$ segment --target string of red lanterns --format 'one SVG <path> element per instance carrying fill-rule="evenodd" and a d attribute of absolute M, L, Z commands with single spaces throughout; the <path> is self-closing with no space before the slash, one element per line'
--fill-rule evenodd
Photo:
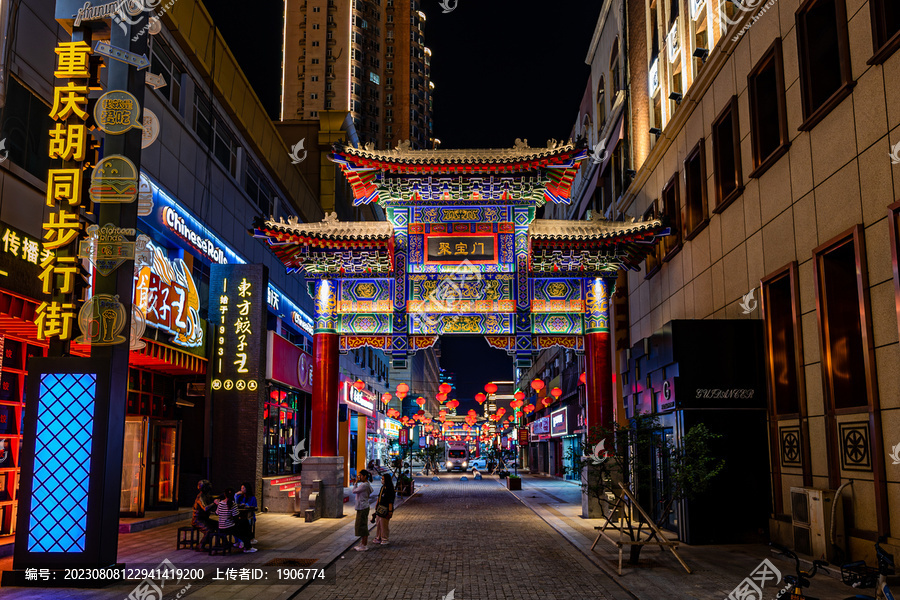
<path fill-rule="evenodd" d="M 410 389 L 408 385 L 404 383 L 399 383 L 396 388 L 396 394 L 399 399 L 402 400 L 406 397 Z"/>

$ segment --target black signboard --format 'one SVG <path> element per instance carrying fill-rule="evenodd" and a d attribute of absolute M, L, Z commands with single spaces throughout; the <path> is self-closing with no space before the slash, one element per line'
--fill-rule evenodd
<path fill-rule="evenodd" d="M 492 235 L 428 235 L 427 240 L 427 255 L 426 262 L 453 263 L 460 263 L 466 260 L 473 263 L 479 263 L 496 262 L 496 237 Z"/>
<path fill-rule="evenodd" d="M 265 372 L 268 271 L 264 265 L 223 265 L 213 264 L 210 268 L 209 317 L 213 350 L 209 363 L 209 384 L 207 388 L 211 393 L 211 416 L 212 428 L 211 451 L 213 456 L 227 456 L 229 460 L 213 462 L 213 481 L 254 481 L 261 470 L 258 428 L 261 427 Z M 243 451 L 235 452 L 237 446 L 243 447 Z"/>

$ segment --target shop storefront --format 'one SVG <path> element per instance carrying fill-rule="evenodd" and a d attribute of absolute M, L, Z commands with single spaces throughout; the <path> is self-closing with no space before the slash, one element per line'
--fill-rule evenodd
<path fill-rule="evenodd" d="M 365 467 L 368 460 L 368 424 L 370 420 L 377 423 L 376 398 L 374 393 L 366 389 L 359 390 L 349 381 L 342 381 L 340 399 L 341 407 L 339 435 L 339 452 L 344 459 L 345 469 L 345 486 L 349 484 L 351 469 L 355 472 Z"/>
<path fill-rule="evenodd" d="M 293 452 L 296 444 L 309 439 L 310 433 L 312 378 L 312 357 L 307 353 L 273 331 L 268 331 L 266 376 L 268 392 L 264 412 L 263 476 L 267 477 L 299 473 L 301 468 L 293 459 Z"/>
<path fill-rule="evenodd" d="M 576 433 L 576 426 L 581 415 L 580 407 L 576 401 L 555 410 L 550 415 L 550 433 L 555 450 L 556 460 L 556 470 L 551 474 L 570 480 L 579 480 L 578 467 L 582 450 L 581 436 Z"/>
<path fill-rule="evenodd" d="M 550 443 L 551 439 L 550 430 L 550 416 L 544 416 L 536 419 L 529 424 L 530 432 L 530 464 L 532 473 L 550 473 L 551 451 Z"/>

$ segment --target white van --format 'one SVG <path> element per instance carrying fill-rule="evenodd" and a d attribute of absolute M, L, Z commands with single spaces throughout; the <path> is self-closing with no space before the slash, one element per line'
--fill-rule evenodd
<path fill-rule="evenodd" d="M 463 444 L 448 444 L 445 451 L 445 468 L 449 471 L 457 470 L 464 471 L 468 468 L 469 453 L 467 445 Z"/>

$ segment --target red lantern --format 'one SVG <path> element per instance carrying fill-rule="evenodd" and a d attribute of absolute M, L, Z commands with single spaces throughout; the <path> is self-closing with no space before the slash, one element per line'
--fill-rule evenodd
<path fill-rule="evenodd" d="M 514 395 L 515 400 L 520 402 L 524 400 L 525 396 L 524 392 L 520 391 L 517 391 Z"/>
<path fill-rule="evenodd" d="M 438 402 L 441 403 L 445 402 L 447 399 L 447 394 L 443 393 L 437 393 L 435 397 Z"/>
<path fill-rule="evenodd" d="M 559 398 L 562 394 L 563 393 L 561 389 L 557 387 L 555 387 L 550 390 L 550 395 L 552 395 L 555 399 L 559 399 Z"/>
<path fill-rule="evenodd" d="M 381 397 L 381 401 L 385 404 L 387 404 L 391 401 L 392 397 L 393 396 L 389 393 L 385 392 Z"/>
<path fill-rule="evenodd" d="M 498 391 L 498 386 L 495 384 L 491 382 L 491 383 L 486 384 L 484 390 L 489 394 L 494 394 Z"/>
<path fill-rule="evenodd" d="M 548 406 L 554 402 L 549 398 L 546 398 L 542 399 L 542 402 L 546 408 Z"/>
<path fill-rule="evenodd" d="M 359 391 L 361 391 L 365 389 L 366 385 L 362 380 L 358 380 L 352 385 Z"/>
<path fill-rule="evenodd" d="M 511 402 L 510 405 L 513 409 L 517 409 L 523 406 L 524 402 L 525 401 L 521 400 L 518 399 Z"/>
<path fill-rule="evenodd" d="M 454 409 L 459 406 L 459 401 L 454 399 L 447 403 L 447 407 L 451 409 Z"/>
<path fill-rule="evenodd" d="M 439 392 L 445 395 L 447 395 L 452 391 L 452 387 L 450 384 L 446 383 L 442 383 L 439 387 Z"/>
<path fill-rule="evenodd" d="M 540 379 L 536 379 L 531 382 L 531 386 L 534 391 L 538 392 L 544 388 L 545 387 L 545 383 L 541 380 Z"/>
<path fill-rule="evenodd" d="M 482 393 L 479 393 L 475 395 L 475 399 L 479 404 L 483 404 L 486 400 L 486 395 Z"/>
<path fill-rule="evenodd" d="M 474 410 L 475 409 L 469 409 L 468 413 L 466 414 L 473 416 L 477 414 Z"/>
<path fill-rule="evenodd" d="M 579 380 L 581 383 L 582 384 L 586 385 L 586 372 L 581 372 L 583 373 L 579 376 Z"/>
<path fill-rule="evenodd" d="M 418 412 L 417 410 L 416 416 L 418 416 L 420 418 L 424 417 L 425 413 L 424 410 L 419 410 Z"/>
<path fill-rule="evenodd" d="M 423 407 L 426 401 L 423 397 L 418 397 L 415 402 L 421 407 Z"/>
<path fill-rule="evenodd" d="M 502 415 L 506 413 L 506 409 L 503 407 L 501 407 L 496 410 L 497 414 Z"/>
<path fill-rule="evenodd" d="M 404 383 L 399 383 L 396 388 L 396 394 L 399 399 L 403 400 L 407 395 L 410 389 L 408 385 Z"/>

